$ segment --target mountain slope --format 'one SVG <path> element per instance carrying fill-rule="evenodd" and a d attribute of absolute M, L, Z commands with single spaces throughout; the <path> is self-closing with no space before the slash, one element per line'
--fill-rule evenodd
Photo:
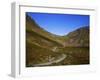
<path fill-rule="evenodd" d="M 64 36 L 63 35 L 64 42 L 64 46 L 68 46 L 77 47 L 89 47 L 89 27 L 87 26 L 83 27 L 82 27 L 76 30 L 69 33 L 68 35 Z"/>
<path fill-rule="evenodd" d="M 53 36 L 52 38 L 52 34 L 51 34 L 48 32 L 47 32 L 38 26 L 34 20 L 33 20 L 28 16 L 26 16 L 26 64 L 27 68 L 29 66 L 33 66 L 35 64 L 44 63 L 48 61 L 49 61 L 49 57 L 55 57 L 55 58 L 59 56 L 60 56 L 58 52 L 54 52 L 53 50 L 57 45 L 57 47 L 61 47 L 63 45 L 57 41 L 56 40 Z"/>
<path fill-rule="evenodd" d="M 27 19 L 26 24 L 26 29 L 27 33 L 34 33 L 42 37 L 43 37 L 48 40 L 52 42 L 54 42 L 60 46 L 74 46 L 72 47 L 77 46 L 87 46 L 88 48 L 89 44 L 89 27 L 88 26 L 84 26 L 71 32 L 67 35 L 63 36 L 59 36 L 46 31 L 42 28 L 32 19 L 31 20 L 31 16 L 30 18 L 27 14 L 26 17 L 26 21 Z"/>
<path fill-rule="evenodd" d="M 27 15 L 26 16 L 26 32 L 32 34 L 30 33 L 34 33 L 42 37 L 44 37 L 44 38 L 56 43 L 57 44 L 60 46 L 62 46 L 62 42 L 58 39 L 56 39 L 55 35 L 52 34 L 46 31 L 42 28 L 32 19 L 30 19 L 32 18 Z M 33 35 L 33 37 L 34 37 L 34 36 Z"/>

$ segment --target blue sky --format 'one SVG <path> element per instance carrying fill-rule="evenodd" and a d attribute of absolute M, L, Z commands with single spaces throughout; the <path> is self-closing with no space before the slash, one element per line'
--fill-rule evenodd
<path fill-rule="evenodd" d="M 68 14 L 55 14 L 51 13 L 53 14 L 49 13 L 38 13 L 28 12 L 25 14 L 28 14 L 31 18 L 35 20 L 38 25 L 43 28 L 49 32 L 50 32 L 57 35 L 61 35 L 61 36 L 65 35 L 74 30 L 84 26 L 89 26 L 89 15 L 82 15 Z"/>

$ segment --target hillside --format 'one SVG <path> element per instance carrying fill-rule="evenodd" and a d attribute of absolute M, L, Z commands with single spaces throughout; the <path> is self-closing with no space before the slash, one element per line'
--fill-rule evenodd
<path fill-rule="evenodd" d="M 53 36 L 52 38 L 52 34 L 51 34 L 48 32 L 47 32 L 43 29 L 38 26 L 34 20 L 32 20 L 27 14 L 26 19 L 26 62 L 27 66 L 32 66 L 32 64 L 36 64 L 43 63 L 49 61 L 49 57 L 56 57 L 56 59 L 59 55 L 59 54 L 58 52 L 54 52 L 53 49 L 56 47 L 60 47 L 63 45 L 57 41 L 56 40 Z"/>
<path fill-rule="evenodd" d="M 27 34 L 31 34 L 32 35 L 34 33 L 40 36 L 45 38 L 46 39 L 52 41 L 50 42 L 54 42 L 60 46 L 63 46 L 61 40 L 57 39 L 59 38 L 56 39 L 56 35 L 50 33 L 46 31 L 42 28 L 32 19 L 31 20 L 31 16 L 30 18 L 27 14 L 26 17 L 26 30 Z"/>
<path fill-rule="evenodd" d="M 88 64 L 89 62 L 89 28 L 88 26 L 82 27 L 73 31 L 68 34 L 63 36 L 59 36 L 51 33 L 45 30 L 38 25 L 30 16 L 26 15 L 26 66 L 29 67 L 35 66 L 41 64 L 43 67 L 43 64 L 46 64 L 51 63 L 49 66 L 56 65 L 60 65 L 77 64 Z M 52 62 L 56 62 L 56 63 L 54 63 Z M 56 61 L 61 61 L 59 62 Z"/>
<path fill-rule="evenodd" d="M 89 27 L 87 26 L 83 27 L 82 27 L 76 30 L 71 32 L 67 35 L 63 36 L 63 38 L 62 38 L 64 42 L 64 46 L 68 46 L 66 47 L 70 46 L 75 47 L 89 47 Z"/>

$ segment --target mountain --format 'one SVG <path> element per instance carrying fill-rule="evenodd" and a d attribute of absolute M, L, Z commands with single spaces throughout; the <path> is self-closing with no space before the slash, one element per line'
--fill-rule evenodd
<path fill-rule="evenodd" d="M 89 47 L 89 27 L 87 26 L 83 27 L 82 27 L 76 30 L 71 32 L 67 35 L 63 36 L 64 42 L 64 46 L 68 46 L 77 47 Z"/>
<path fill-rule="evenodd" d="M 52 45 L 63 46 L 61 40 L 60 40 L 55 37 L 57 36 L 46 31 L 42 28 L 32 19 L 30 19 L 32 18 L 27 15 L 26 16 L 26 30 L 27 34 L 26 32 L 27 36 L 27 37 L 31 37 L 26 39 L 28 39 L 33 40 L 37 42 L 35 43 L 41 44 L 39 45 L 44 44 L 46 46 L 47 46 L 51 45 L 52 47 Z M 37 40 L 35 40 L 35 39 L 36 39 Z M 53 43 L 54 44 L 52 44 L 52 43 Z"/>
<path fill-rule="evenodd" d="M 58 63 L 52 64 L 53 65 L 70 64 L 82 64 L 89 63 L 89 28 L 88 26 L 84 26 L 71 32 L 68 34 L 63 36 L 59 36 L 51 33 L 40 27 L 30 16 L 26 15 L 26 65 L 27 67 L 32 66 L 34 66 L 34 64 L 46 63 L 51 60 L 53 59 L 57 59 L 58 58 L 62 56 L 60 55 L 67 55 L 67 57 L 62 63 L 62 61 Z"/>
<path fill-rule="evenodd" d="M 56 36 L 46 31 L 38 26 L 38 24 L 36 24 L 36 22 L 27 15 L 26 16 L 26 66 L 32 66 L 32 64 L 44 63 L 44 62 L 48 61 L 48 57 L 51 56 L 55 57 L 59 56 L 59 53 L 58 52 L 54 52 L 53 48 L 54 49 L 57 45 L 57 47 L 61 47 L 63 46 L 59 40 L 58 38 L 58 40 L 54 37 Z"/>
<path fill-rule="evenodd" d="M 26 24 L 27 28 L 26 26 L 27 34 L 28 35 L 30 35 L 31 39 L 31 41 L 34 36 L 37 37 L 36 35 L 40 36 L 37 38 L 42 37 L 45 39 L 44 41 L 42 39 L 41 42 L 43 41 L 43 44 L 44 43 L 48 43 L 46 44 L 51 43 L 48 45 L 53 44 L 50 42 L 54 42 L 53 45 L 54 43 L 60 46 L 78 46 L 76 47 L 81 46 L 87 46 L 88 48 L 89 44 L 89 26 L 85 26 L 75 30 L 71 32 L 67 35 L 61 36 L 55 35 L 49 32 L 48 32 L 42 28 L 32 19 L 31 20 L 31 16 L 30 18 L 27 14 L 26 17 L 26 21 L 27 19 Z M 35 40 L 38 41 L 39 40 L 40 42 L 40 39 Z"/>

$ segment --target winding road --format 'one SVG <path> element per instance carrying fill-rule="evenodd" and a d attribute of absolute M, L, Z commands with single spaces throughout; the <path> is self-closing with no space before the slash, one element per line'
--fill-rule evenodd
<path fill-rule="evenodd" d="M 58 59 L 54 60 L 44 63 L 39 64 L 35 64 L 32 66 L 39 66 L 50 65 L 54 63 L 58 63 L 64 60 L 67 56 L 68 55 L 62 54 Z"/>

